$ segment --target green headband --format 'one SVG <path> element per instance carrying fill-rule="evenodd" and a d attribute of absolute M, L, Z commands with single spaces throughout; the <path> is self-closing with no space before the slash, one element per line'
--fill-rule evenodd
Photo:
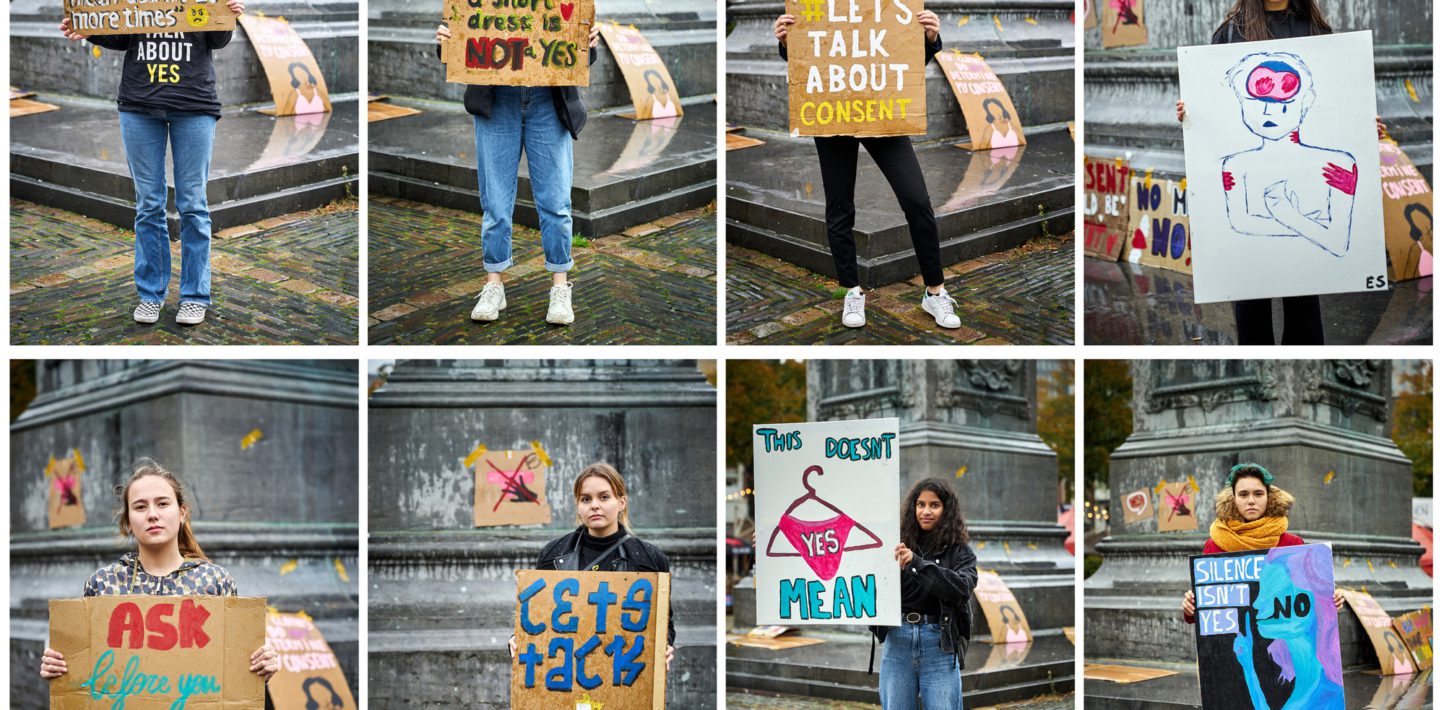
<path fill-rule="evenodd" d="M 1241 463 L 1232 467 L 1228 479 L 1229 486 L 1233 487 L 1237 476 L 1240 471 L 1247 468 L 1255 469 L 1262 474 L 1262 478 L 1266 486 L 1272 486 L 1275 477 L 1264 467 L 1255 463 Z"/>

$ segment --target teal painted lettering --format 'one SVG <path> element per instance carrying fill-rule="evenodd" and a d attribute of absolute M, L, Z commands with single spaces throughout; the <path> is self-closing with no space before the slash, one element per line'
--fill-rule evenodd
<path fill-rule="evenodd" d="M 783 619 L 792 619 L 792 606 L 797 605 L 801 612 L 801 618 L 807 620 L 807 607 L 802 605 L 805 592 L 805 580 L 800 578 L 795 580 L 779 580 L 779 599 L 780 605 L 779 616 Z"/>
<path fill-rule="evenodd" d="M 825 586 L 823 582 L 816 580 L 809 580 L 807 584 L 808 590 L 808 612 L 811 618 L 822 619 L 827 619 L 832 618 L 829 612 L 823 608 L 823 604 L 821 595 L 825 590 Z"/>

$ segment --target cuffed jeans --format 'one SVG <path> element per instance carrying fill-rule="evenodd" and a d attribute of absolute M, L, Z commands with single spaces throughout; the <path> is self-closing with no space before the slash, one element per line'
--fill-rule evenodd
<path fill-rule="evenodd" d="M 905 624 L 890 628 L 882 647 L 880 686 L 882 710 L 959 710 L 963 707 L 961 672 L 955 656 L 944 652 L 940 646 L 942 630 L 938 624 Z"/>
<path fill-rule="evenodd" d="M 167 205 L 166 154 L 168 141 L 172 152 L 176 204 L 180 218 L 181 256 L 180 303 L 194 302 L 210 308 L 210 256 L 211 222 L 206 192 L 215 128 L 218 118 L 202 113 L 167 111 L 153 114 L 122 111 L 120 115 L 121 134 L 136 194 L 135 237 L 135 283 L 141 301 L 157 303 L 165 302 L 171 272 L 171 255 L 166 209 Z"/>
<path fill-rule="evenodd" d="M 572 137 L 557 115 L 551 87 L 521 87 L 499 86 L 493 88 L 493 104 L 490 119 L 474 115 L 478 184 L 483 212 L 482 225 L 483 262 L 486 272 L 503 272 L 512 265 L 512 220 L 517 190 L 521 151 L 525 150 L 533 197 L 538 214 L 546 269 L 551 272 L 566 272 L 572 269 L 571 246 L 572 233 L 571 196 L 573 165 Z"/>

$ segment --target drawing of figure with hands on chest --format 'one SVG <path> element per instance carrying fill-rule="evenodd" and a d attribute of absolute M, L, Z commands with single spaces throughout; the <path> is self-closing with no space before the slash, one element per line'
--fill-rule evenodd
<path fill-rule="evenodd" d="M 1292 53 L 1274 52 L 1247 55 L 1228 72 L 1226 82 L 1238 97 L 1243 124 L 1262 141 L 1257 147 L 1225 156 L 1221 161 L 1225 203 L 1230 224 L 1237 233 L 1256 236 L 1301 237 L 1334 256 L 1343 257 L 1349 249 L 1358 169 L 1354 156 L 1345 151 L 1309 145 L 1300 135 L 1316 97 L 1316 81 L 1303 60 Z"/>

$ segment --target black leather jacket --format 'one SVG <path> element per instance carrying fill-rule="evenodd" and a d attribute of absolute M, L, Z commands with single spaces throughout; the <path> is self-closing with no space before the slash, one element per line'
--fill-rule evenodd
<path fill-rule="evenodd" d="M 560 121 L 575 141 L 587 122 L 587 110 L 578 86 L 558 86 L 551 88 L 553 103 Z M 467 85 L 464 96 L 464 105 L 468 113 L 489 119 L 492 111 L 494 85 Z M 598 56 L 596 48 L 589 48 L 589 65 L 594 64 Z M 436 56 L 441 59 L 441 44 L 436 44 Z"/>
<path fill-rule="evenodd" d="M 937 555 L 927 558 L 915 555 L 908 567 L 902 570 L 902 586 L 920 585 L 927 594 L 938 599 L 943 612 L 952 618 L 940 641 L 943 650 L 956 656 L 960 669 L 964 664 L 965 654 L 971 639 L 972 600 L 977 581 L 976 556 L 967 543 L 960 543 Z M 873 636 L 881 643 L 891 627 L 870 626 Z"/>
<path fill-rule="evenodd" d="M 641 572 L 669 572 L 669 561 L 665 554 L 656 546 L 634 537 L 627 531 L 628 536 L 618 551 L 618 556 L 601 571 L 614 572 L 636 571 Z M 541 570 L 580 570 L 580 558 L 581 536 L 585 534 L 585 526 L 579 526 L 576 530 L 549 543 L 539 555 L 535 568 Z M 675 646 L 675 621 L 669 596 L 668 624 L 667 637 L 669 645 Z"/>

